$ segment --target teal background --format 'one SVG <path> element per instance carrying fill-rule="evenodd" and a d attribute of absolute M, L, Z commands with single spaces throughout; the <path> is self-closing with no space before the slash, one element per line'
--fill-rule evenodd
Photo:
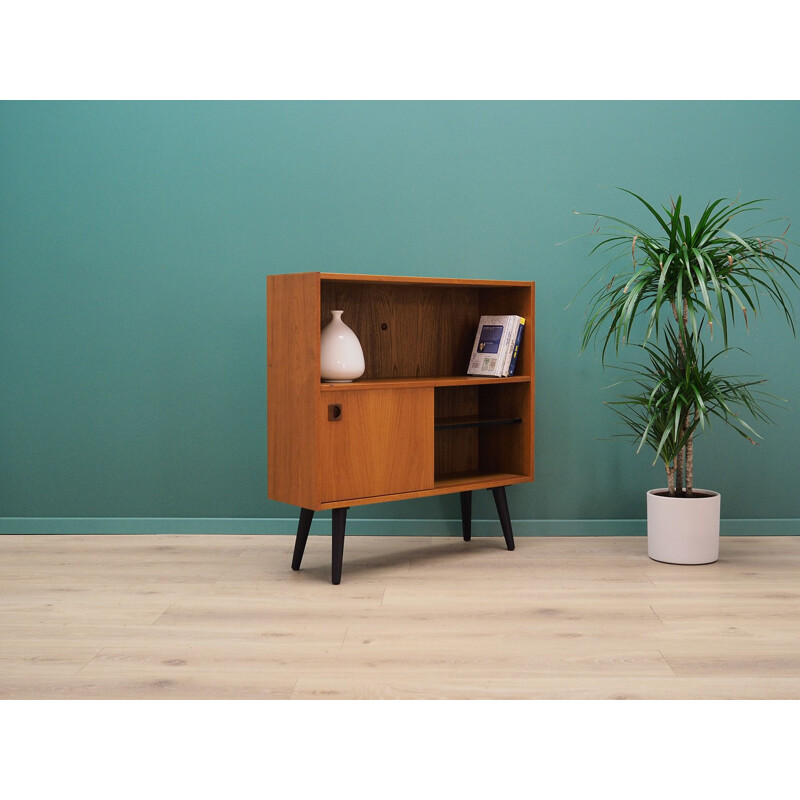
<path fill-rule="evenodd" d="M 642 534 L 645 490 L 664 483 L 662 469 L 627 443 L 603 441 L 618 429 L 613 416 L 602 404 L 612 379 L 591 351 L 579 356 L 579 333 L 587 296 L 567 305 L 601 261 L 587 259 L 587 240 L 556 245 L 591 229 L 593 219 L 572 214 L 574 209 L 640 218 L 634 202 L 613 187 L 626 186 L 660 203 L 681 192 L 691 213 L 718 196 L 773 197 L 773 215 L 800 220 L 800 105 L 796 102 L 564 102 L 5 102 L 0 105 L 0 512 L 0 531 L 9 532 L 208 532 L 285 531 L 295 509 L 266 499 L 265 275 L 310 270 L 387 274 L 536 280 L 537 286 L 536 482 L 508 490 L 519 533 Z M 751 354 L 729 358 L 731 370 L 766 375 L 770 392 L 790 400 L 754 448 L 718 425 L 696 447 L 696 485 L 721 491 L 727 532 L 800 532 L 799 344 L 773 307 L 767 305 L 748 333 L 738 326 L 733 339 Z M 349 518 L 353 532 L 457 533 L 458 498 L 438 497 L 352 508 Z M 489 492 L 476 495 L 475 516 L 495 520 Z M 423 520 L 429 524 L 409 527 L 393 520 Z"/>

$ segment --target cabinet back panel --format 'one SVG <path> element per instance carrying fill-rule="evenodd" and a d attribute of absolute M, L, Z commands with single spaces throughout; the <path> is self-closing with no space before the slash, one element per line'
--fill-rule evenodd
<path fill-rule="evenodd" d="M 330 319 L 330 311 L 336 309 L 344 310 L 342 319 L 357 335 L 364 350 L 366 379 L 409 377 L 425 377 L 466 374 L 479 318 L 479 290 L 473 287 L 451 287 L 353 283 L 330 281 L 321 281 L 320 325 L 324 326 Z"/>
<path fill-rule="evenodd" d="M 522 383 L 502 386 L 479 386 L 479 405 L 481 417 L 505 417 L 520 416 L 523 423 L 482 428 L 479 432 L 479 462 L 481 470 L 507 472 L 523 475 L 530 475 L 532 470 L 530 437 L 532 420 L 530 410 L 530 398 L 527 386 Z"/>
<path fill-rule="evenodd" d="M 436 475 L 478 470 L 478 429 L 475 427 L 463 428 L 442 429 L 434 431 L 434 454 Z M 479 411 L 478 400 L 478 386 L 474 387 L 436 387 L 435 392 L 435 418 L 464 417 L 477 415 Z"/>
<path fill-rule="evenodd" d="M 533 290 L 528 287 L 494 287 L 489 291 L 482 291 L 480 297 L 479 315 L 492 315 L 515 314 L 525 318 L 526 322 L 519 353 L 519 358 L 515 371 L 515 375 L 533 375 L 535 325 L 533 299 Z"/>

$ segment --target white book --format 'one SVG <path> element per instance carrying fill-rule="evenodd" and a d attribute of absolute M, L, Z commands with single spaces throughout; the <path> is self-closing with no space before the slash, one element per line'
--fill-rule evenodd
<path fill-rule="evenodd" d="M 467 373 L 468 375 L 491 376 L 502 376 L 508 354 L 513 349 L 512 334 L 512 327 L 516 333 L 515 323 L 516 315 L 485 315 L 480 318 Z"/>

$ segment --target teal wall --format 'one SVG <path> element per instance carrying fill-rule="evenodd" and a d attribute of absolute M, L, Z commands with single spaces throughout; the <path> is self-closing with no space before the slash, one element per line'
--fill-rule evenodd
<path fill-rule="evenodd" d="M 663 484 L 663 470 L 625 443 L 603 441 L 617 429 L 602 388 L 612 381 L 592 353 L 578 354 L 584 302 L 565 308 L 598 263 L 587 261 L 587 241 L 555 245 L 591 228 L 590 218 L 573 216 L 573 209 L 636 215 L 635 205 L 613 187 L 626 186 L 659 201 L 681 192 L 691 211 L 716 196 L 775 197 L 774 210 L 800 224 L 800 102 L 594 102 L 7 102 L 0 104 L 0 510 L 4 530 L 67 530 L 66 518 L 287 518 L 296 510 L 266 499 L 265 275 L 305 270 L 535 280 L 537 284 L 537 480 L 508 492 L 514 519 L 540 521 L 540 532 L 633 532 L 632 524 L 589 526 L 591 520 L 642 520 L 645 489 Z M 740 368 L 768 376 L 771 392 L 791 400 L 755 448 L 718 426 L 697 445 L 696 485 L 721 490 L 725 518 L 800 520 L 797 474 L 800 457 L 800 345 L 770 306 L 749 332 L 737 330 L 735 340 L 752 354 Z M 453 520 L 458 500 L 445 497 L 353 508 L 349 519 Z M 479 493 L 475 516 L 493 518 L 490 493 Z M 20 518 L 59 518 L 42 524 Z"/>

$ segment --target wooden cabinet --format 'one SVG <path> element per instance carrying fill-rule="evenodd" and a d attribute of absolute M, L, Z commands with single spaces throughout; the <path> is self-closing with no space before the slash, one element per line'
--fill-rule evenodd
<path fill-rule="evenodd" d="M 483 488 L 493 490 L 507 546 L 514 549 L 504 487 L 533 480 L 535 326 L 534 283 L 522 282 L 376 276 L 311 272 L 268 276 L 267 285 L 268 497 L 302 508 L 293 568 L 298 569 L 314 510 L 333 510 L 333 582 L 340 581 L 346 509 L 354 505 L 460 492 L 464 539 L 469 539 L 470 491 Z M 508 378 L 480 378 L 465 375 L 479 318 L 489 314 L 519 314 L 527 319 L 515 375 Z M 343 309 L 343 321 L 357 334 L 365 354 L 364 376 L 350 383 L 325 383 L 320 380 L 320 331 L 334 309 Z"/>

